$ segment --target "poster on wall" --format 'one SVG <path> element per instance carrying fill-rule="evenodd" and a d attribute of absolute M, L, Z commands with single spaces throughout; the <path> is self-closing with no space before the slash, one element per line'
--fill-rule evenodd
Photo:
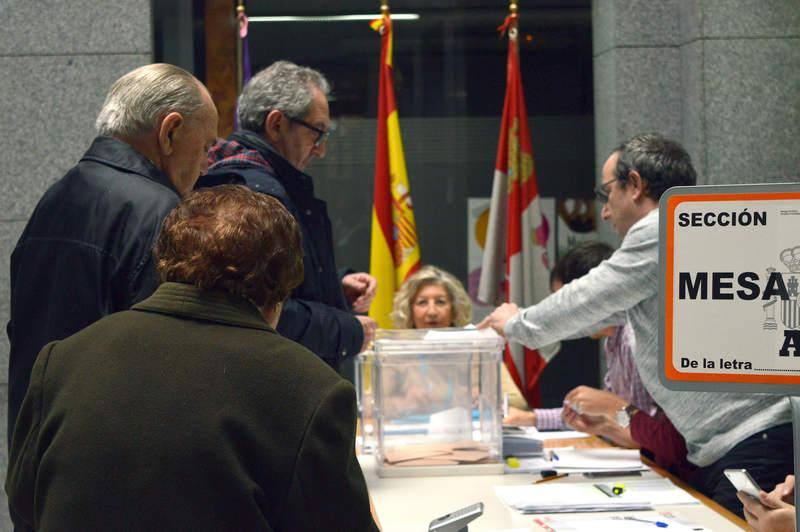
<path fill-rule="evenodd" d="M 477 300 L 478 286 L 480 278 L 482 262 L 489 216 L 490 198 L 468 198 L 467 221 L 468 258 L 467 262 L 468 272 L 468 292 L 473 304 L 473 322 L 478 323 L 496 307 L 482 303 Z M 554 227 L 555 213 L 555 200 L 551 198 L 539 198 L 541 211 L 548 223 L 549 227 Z M 547 253 L 550 266 L 556 251 L 556 236 L 551 233 L 547 243 Z"/>
<path fill-rule="evenodd" d="M 660 376 L 666 387 L 678 390 L 796 393 L 800 378 L 800 200 L 800 185 L 738 185 L 729 186 L 682 187 L 671 189 L 662 197 L 660 211 L 660 265 L 661 269 L 660 310 Z"/>
<path fill-rule="evenodd" d="M 551 265 L 570 249 L 583 242 L 598 239 L 596 203 L 594 199 L 578 198 L 568 198 L 555 201 L 555 209 L 558 216 L 556 225 L 557 245 L 555 255 L 551 254 Z"/>

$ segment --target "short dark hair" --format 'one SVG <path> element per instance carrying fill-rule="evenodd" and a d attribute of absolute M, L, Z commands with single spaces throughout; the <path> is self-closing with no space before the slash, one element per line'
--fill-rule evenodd
<path fill-rule="evenodd" d="M 636 170 L 646 183 L 645 193 L 657 202 L 666 190 L 675 186 L 690 186 L 696 184 L 697 176 L 688 153 L 678 142 L 666 138 L 658 134 L 650 133 L 635 136 L 620 144 L 614 151 L 620 154 L 616 167 L 616 176 L 620 184 L 624 188 L 629 180 L 629 174 L 631 170 Z"/>
<path fill-rule="evenodd" d="M 584 276 L 592 269 L 611 256 L 614 251 L 612 247 L 605 243 L 597 241 L 585 241 L 573 247 L 556 262 L 551 272 L 550 279 L 551 286 L 554 282 L 559 281 L 565 285 L 574 280 Z"/>
<path fill-rule="evenodd" d="M 162 282 L 176 282 L 194 285 L 205 290 L 219 289 L 244 297 L 260 308 L 271 308 L 286 298 L 291 291 L 303 281 L 303 270 L 301 235 L 296 221 L 278 200 L 265 194 L 254 192 L 241 185 L 222 185 L 192 192 L 172 210 L 165 220 L 154 249 L 157 271 Z"/>

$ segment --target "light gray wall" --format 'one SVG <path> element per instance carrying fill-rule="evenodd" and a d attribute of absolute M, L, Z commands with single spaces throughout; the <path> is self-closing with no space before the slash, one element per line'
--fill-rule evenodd
<path fill-rule="evenodd" d="M 646 131 L 658 131 L 682 141 L 694 159 L 702 184 L 800 181 L 800 175 L 800 0 L 594 0 L 592 4 L 595 87 L 595 139 L 597 172 L 616 143 L 633 134 Z"/>
<path fill-rule="evenodd" d="M 122 0 L 51 2 L 23 0 L 0 0 L 0 136 L 5 142 L 0 170 L 0 183 L 4 192 L 0 197 L 0 325 L 0 366 L 8 368 L 8 343 L 4 328 L 9 316 L 9 259 L 14 246 L 29 216 L 43 192 L 80 158 L 94 136 L 93 123 L 109 87 L 122 74 L 138 66 L 151 62 L 152 50 L 150 0 Z M 4 479 L 7 466 L 6 434 L 7 370 L 0 373 L 0 478 Z M 11 530 L 4 490 L 0 490 L 0 530 Z"/>

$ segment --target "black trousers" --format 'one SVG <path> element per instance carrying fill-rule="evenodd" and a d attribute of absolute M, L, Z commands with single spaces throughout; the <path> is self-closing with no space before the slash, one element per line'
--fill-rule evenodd
<path fill-rule="evenodd" d="M 741 517 L 743 513 L 742 505 L 736 496 L 736 490 L 723 474 L 724 470 L 730 468 L 745 468 L 762 489 L 768 492 L 772 490 L 776 484 L 783 482 L 786 475 L 793 473 L 793 442 L 792 423 L 769 428 L 755 434 L 740 442 L 714 464 L 695 470 L 691 484 L 707 496 Z"/>

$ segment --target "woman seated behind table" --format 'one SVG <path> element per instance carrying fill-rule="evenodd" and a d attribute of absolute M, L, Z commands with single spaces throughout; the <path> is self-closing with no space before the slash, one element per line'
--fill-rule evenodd
<path fill-rule="evenodd" d="M 472 316 L 472 306 L 469 296 L 460 281 L 451 274 L 437 267 L 428 265 L 423 267 L 410 277 L 406 281 L 397 292 L 394 299 L 392 317 L 396 328 L 415 328 L 420 329 L 429 328 L 462 327 L 470 323 Z M 502 388 L 504 393 L 508 394 L 509 404 L 522 408 L 527 408 L 527 404 L 504 365 L 502 365 Z M 430 381 L 434 379 L 429 375 L 425 375 L 426 383 L 416 382 L 422 377 L 404 383 L 406 391 L 405 398 L 410 405 L 419 398 L 424 388 L 430 388 Z"/>
<path fill-rule="evenodd" d="M 301 236 L 296 221 L 276 199 L 240 186 L 225 185 L 189 194 L 166 218 L 154 251 L 161 284 L 153 295 L 127 311 L 110 315 L 70 337 L 47 345 L 37 359 L 12 439 L 6 489 L 17 529 L 71 530 L 375 530 L 365 481 L 354 453 L 356 406 L 354 388 L 307 349 L 278 335 L 274 330 L 283 300 L 303 278 Z"/>

